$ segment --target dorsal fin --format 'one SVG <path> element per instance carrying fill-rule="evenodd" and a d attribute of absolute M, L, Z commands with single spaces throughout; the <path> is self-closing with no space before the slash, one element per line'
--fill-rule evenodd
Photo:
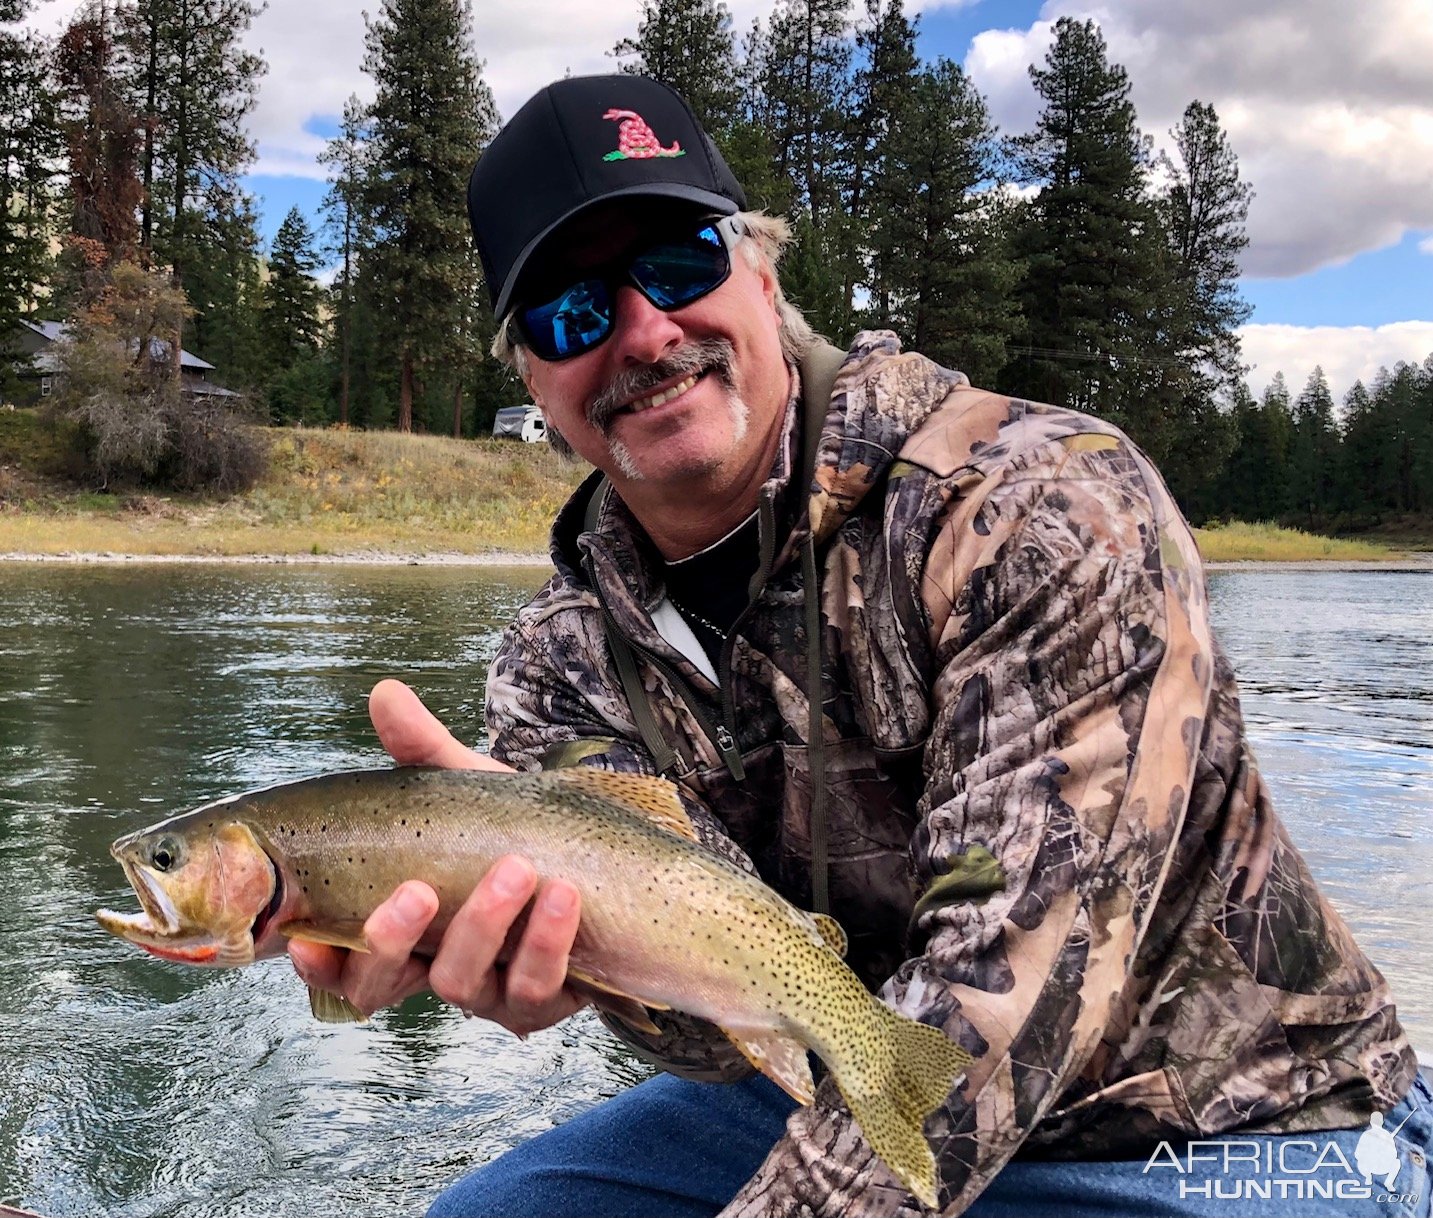
<path fill-rule="evenodd" d="M 620 804 L 668 831 L 691 840 L 697 840 L 695 830 L 674 785 L 664 779 L 647 775 L 615 772 L 589 767 L 579 767 L 546 772 L 552 779 L 601 799 Z"/>

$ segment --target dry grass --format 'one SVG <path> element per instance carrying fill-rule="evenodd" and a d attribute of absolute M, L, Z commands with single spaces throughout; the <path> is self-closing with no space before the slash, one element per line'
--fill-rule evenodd
<path fill-rule="evenodd" d="M 296 429 L 269 429 L 270 472 L 254 491 L 227 499 L 141 494 L 103 495 L 67 489 L 49 475 L 60 463 L 64 440 L 30 411 L 0 416 L 0 553 L 49 554 L 87 552 L 145 555 L 322 555 L 545 553 L 552 518 L 586 469 L 560 460 L 546 445 L 487 440 L 467 441 L 384 432 Z M 1332 539 L 1272 525 L 1238 523 L 1196 531 L 1202 555 L 1209 561 L 1381 561 L 1399 557 L 1399 550 L 1370 541 Z"/>
<path fill-rule="evenodd" d="M 1272 524 L 1235 522 L 1225 525 L 1194 530 L 1200 551 L 1206 561 L 1226 562 L 1241 561 L 1328 561 L 1332 562 L 1385 561 L 1399 557 L 1398 551 L 1373 542 L 1330 538 Z"/>
<path fill-rule="evenodd" d="M 0 552 L 55 553 L 74 551 L 154 555 L 187 554 L 215 555 L 300 554 L 545 553 L 552 517 L 583 474 L 582 468 L 562 461 L 545 446 L 499 441 L 465 441 L 383 432 L 273 429 L 270 433 L 270 471 L 260 486 L 246 494 L 219 501 L 179 496 L 75 494 L 34 499 L 13 494 L 0 503 Z"/>

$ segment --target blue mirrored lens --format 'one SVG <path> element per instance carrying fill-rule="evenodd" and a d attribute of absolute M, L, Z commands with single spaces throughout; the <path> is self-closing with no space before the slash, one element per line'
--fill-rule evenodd
<path fill-rule="evenodd" d="M 607 287 L 601 279 L 588 279 L 573 285 L 551 301 L 521 310 L 522 328 L 537 354 L 544 359 L 563 359 L 582 353 L 603 341 L 611 330 L 613 313 Z"/>
<path fill-rule="evenodd" d="M 629 271 L 630 277 L 652 304 L 661 309 L 671 309 L 690 302 L 711 291 L 725 281 L 730 269 L 728 254 L 714 226 L 706 226 L 692 239 L 678 243 L 664 244 L 647 251 L 633 260 Z"/>
<path fill-rule="evenodd" d="M 731 272 L 729 254 L 715 225 L 706 225 L 691 238 L 657 245 L 634 256 L 624 269 L 625 275 L 654 306 L 665 311 L 690 303 L 720 286 Z M 577 356 L 605 341 L 613 326 L 613 297 L 605 277 L 594 277 L 577 282 L 549 301 L 519 310 L 520 328 L 536 355 L 548 361 Z"/>

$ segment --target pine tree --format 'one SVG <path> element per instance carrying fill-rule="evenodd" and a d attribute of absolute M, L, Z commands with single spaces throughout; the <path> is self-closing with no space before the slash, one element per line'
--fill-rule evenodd
<path fill-rule="evenodd" d="M 1290 504 L 1310 528 L 1316 528 L 1332 507 L 1339 439 L 1334 420 L 1333 402 L 1322 368 L 1317 366 L 1293 406 L 1289 453 L 1288 479 Z"/>
<path fill-rule="evenodd" d="M 1174 284 L 1178 297 L 1177 354 L 1196 367 L 1207 367 L 1225 387 L 1236 383 L 1242 373 L 1238 330 L 1253 310 L 1238 294 L 1239 259 L 1248 242 L 1245 225 L 1253 191 L 1240 177 L 1237 159 L 1222 130 L 1214 107 L 1194 101 L 1186 108 L 1181 124 L 1173 130 L 1177 159 L 1161 158 L 1171 183 L 1158 204 L 1174 254 Z"/>
<path fill-rule="evenodd" d="M 306 219 L 297 207 L 291 207 L 274 238 L 269 263 L 269 276 L 264 292 L 264 331 L 269 359 L 277 368 L 288 368 L 302 356 L 317 351 L 320 335 L 319 308 L 320 288 L 314 277 L 320 263 L 314 248 L 315 237 Z"/>
<path fill-rule="evenodd" d="M 340 258 L 338 273 L 333 286 L 333 317 L 338 339 L 337 352 L 339 377 L 338 420 L 341 427 L 349 425 L 354 315 L 357 308 L 356 282 L 360 252 L 371 245 L 369 227 L 363 205 L 370 162 L 370 151 L 367 112 L 355 95 L 346 101 L 339 135 L 329 142 L 319 161 L 328 167 L 330 185 L 322 205 L 329 250 Z"/>
<path fill-rule="evenodd" d="M 731 14 L 721 0 L 644 0 L 636 37 L 620 39 L 611 53 L 622 61 L 622 72 L 645 75 L 670 85 L 687 100 L 701 125 L 710 133 L 721 133 L 736 117 L 739 89 L 737 81 Z"/>
<path fill-rule="evenodd" d="M 1008 254 L 1009 203 L 1000 191 L 986 189 L 996 177 L 997 146 L 985 103 L 958 65 L 945 59 L 919 73 L 913 90 L 893 118 L 883 170 L 872 189 L 872 325 L 894 325 L 911 347 L 972 377 L 978 383 L 989 383 L 1006 362 L 1006 344 L 1016 325 L 1014 289 L 1018 271 Z"/>
<path fill-rule="evenodd" d="M 1386 506 L 1378 492 L 1391 484 L 1391 471 L 1383 467 L 1383 438 L 1374 397 L 1361 381 L 1357 381 L 1345 396 L 1343 404 L 1336 499 L 1338 511 L 1358 523 L 1366 523 Z"/>
<path fill-rule="evenodd" d="M 204 211 L 196 214 L 196 226 L 203 239 L 185 277 L 186 293 L 195 309 L 185 346 L 218 367 L 217 377 L 231 388 L 258 389 L 267 376 L 260 332 L 260 316 L 263 302 L 257 217 L 252 198 L 238 187 L 231 191 L 209 190 Z"/>
<path fill-rule="evenodd" d="M 319 313 L 321 290 L 313 275 L 320 264 L 314 248 L 314 235 L 301 211 L 296 207 L 289 210 L 274 238 L 262 298 L 261 331 L 269 390 L 270 416 L 277 421 L 321 422 L 326 414 L 325 378 L 317 359 L 321 327 Z"/>
<path fill-rule="evenodd" d="M 1255 520 L 1274 521 L 1285 515 L 1294 505 L 1290 476 L 1290 452 L 1292 444 L 1293 424 L 1289 392 L 1282 373 L 1276 373 L 1261 398 L 1251 450 L 1253 467 L 1256 472 L 1252 515 Z"/>
<path fill-rule="evenodd" d="M 0 400 L 12 386 L 12 360 L 20 319 L 34 319 L 53 275 L 53 260 L 50 250 L 56 212 L 55 181 L 63 147 L 58 112 L 58 99 L 50 73 L 51 49 L 37 35 L 0 28 L 0 202 L 0 346 Z M 23 14 L 23 6 L 11 0 L 0 8 L 0 21 L 17 21 Z"/>
<path fill-rule="evenodd" d="M 795 184 L 782 172 L 779 143 L 764 88 L 769 58 L 769 42 L 758 17 L 743 38 L 735 76 L 738 92 L 735 116 L 726 127 L 713 133 L 716 144 L 744 190 L 750 207 L 778 215 L 790 214 L 794 206 Z"/>
<path fill-rule="evenodd" d="M 1017 252 L 1028 268 L 1018 297 L 1027 325 L 1022 349 L 1001 378 L 1006 388 L 1062 404 L 1103 413 L 1125 423 L 1144 444 L 1159 418 L 1149 405 L 1164 363 L 1159 346 L 1158 306 L 1165 269 L 1163 239 L 1145 193 L 1150 143 L 1139 132 L 1125 69 L 1107 61 L 1104 40 L 1095 22 L 1061 18 L 1044 68 L 1030 67 L 1031 78 L 1045 105 L 1035 131 L 1014 141 L 1022 177 L 1041 186 L 1017 235 Z"/>
<path fill-rule="evenodd" d="M 115 69 L 114 44 L 110 20 L 103 8 L 96 8 L 75 19 L 60 37 L 55 56 L 56 76 L 61 90 L 61 117 L 68 155 L 70 220 L 62 290 L 67 302 L 84 306 L 107 290 L 110 267 L 137 258 L 138 228 L 135 217 L 142 191 L 137 174 L 138 120 L 126 102 Z"/>
<path fill-rule="evenodd" d="M 798 204 L 804 206 L 815 229 L 821 230 L 841 207 L 843 182 L 850 179 L 846 116 L 850 110 L 850 71 L 852 52 L 848 37 L 847 0 L 779 0 L 770 24 L 763 85 L 766 116 L 776 143 L 778 172 L 792 180 Z"/>
<path fill-rule="evenodd" d="M 398 372 L 398 429 L 411 431 L 417 384 L 432 373 L 457 373 L 458 384 L 477 356 L 469 306 L 475 292 L 464 205 L 466 183 L 473 161 L 496 128 L 496 107 L 469 49 L 469 13 L 457 0 L 384 0 L 378 17 L 368 20 L 364 69 L 377 85 L 371 112 L 373 157 L 364 207 L 372 222 L 374 246 L 369 258 L 375 285 L 385 300 L 384 320 Z"/>
<path fill-rule="evenodd" d="M 866 218 L 868 187 L 884 175 L 886 145 L 896 114 L 909 111 L 920 65 L 915 48 L 916 24 L 905 16 L 901 0 L 865 0 L 865 20 L 856 33 L 856 50 L 859 66 L 853 78 L 852 94 L 854 102 L 848 133 L 852 171 L 846 197 L 847 210 L 860 221 Z"/>
<path fill-rule="evenodd" d="M 141 225 L 146 245 L 181 285 L 189 265 L 203 256 L 205 214 L 232 211 L 212 196 L 236 196 L 239 176 L 253 159 L 254 148 L 243 123 L 256 101 L 258 80 L 266 68 L 260 57 L 242 47 L 242 39 L 260 10 L 249 0 L 136 0 L 117 9 L 131 93 L 146 126 L 141 171 L 145 188 Z"/>
<path fill-rule="evenodd" d="M 856 32 L 857 69 L 852 83 L 853 107 L 847 133 L 851 170 L 844 196 L 846 210 L 854 222 L 857 249 L 844 259 L 844 298 L 852 301 L 858 280 L 863 280 L 877 299 L 877 315 L 889 316 L 889 286 L 886 280 L 887 269 L 871 237 L 877 223 L 878 200 L 873 196 L 894 172 L 889 162 L 890 144 L 897 115 L 911 112 L 919 65 L 915 47 L 916 25 L 905 17 L 901 0 L 865 0 L 865 19 Z"/>

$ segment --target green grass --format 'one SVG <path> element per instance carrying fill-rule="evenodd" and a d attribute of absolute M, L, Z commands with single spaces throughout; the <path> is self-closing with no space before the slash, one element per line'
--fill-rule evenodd
<path fill-rule="evenodd" d="M 1399 551 L 1375 542 L 1325 537 L 1268 523 L 1234 523 L 1194 530 L 1200 551 L 1206 561 L 1385 561 L 1399 557 Z"/>

